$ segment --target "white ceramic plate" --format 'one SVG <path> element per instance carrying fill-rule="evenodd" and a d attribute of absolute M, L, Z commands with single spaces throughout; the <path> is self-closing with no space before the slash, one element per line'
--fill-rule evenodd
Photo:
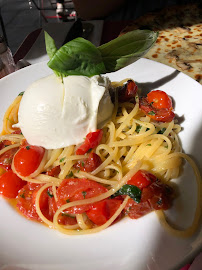
<path fill-rule="evenodd" d="M 197 254 L 202 246 L 202 230 L 197 232 L 192 238 L 188 239 L 177 238 L 167 233 L 160 225 L 154 212 L 138 220 L 124 219 L 120 222 L 97 234 L 82 236 L 65 236 L 40 224 L 27 220 L 17 213 L 4 199 L 0 197 L 0 269 L 24 270 L 28 269 L 37 270 L 79 270 L 83 269 L 94 270 L 166 270 L 177 269 Z M 184 151 L 188 154 L 192 155 L 198 164 L 202 164 L 202 142 L 201 138 L 202 128 L 201 124 L 202 114 L 202 86 L 187 76 L 167 66 L 145 59 L 141 59 L 135 63 L 115 73 L 108 75 L 113 80 L 118 81 L 125 78 L 132 78 L 138 82 L 143 91 L 158 89 L 164 90 L 175 99 L 175 112 L 180 116 L 185 116 L 182 124 L 183 130 L 180 135 Z M 52 73 L 45 63 L 40 63 L 23 69 L 0 80 L 1 105 L 0 110 L 0 124 L 6 109 L 19 92 L 26 90 L 27 86 L 35 80 Z M 195 180 L 191 169 L 187 164 L 184 168 L 184 174 L 177 180 L 180 184 L 181 197 L 176 201 L 172 210 L 168 212 L 171 219 L 180 225 L 185 226 L 189 225 L 193 216 L 196 193 Z"/>

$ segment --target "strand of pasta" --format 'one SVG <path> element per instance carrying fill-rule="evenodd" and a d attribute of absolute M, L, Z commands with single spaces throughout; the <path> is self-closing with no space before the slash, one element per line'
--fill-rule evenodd
<path fill-rule="evenodd" d="M 159 217 L 160 221 L 165 228 L 170 232 L 175 235 L 181 237 L 190 237 L 196 231 L 199 221 L 201 214 L 201 196 L 202 192 L 201 181 L 201 176 L 198 168 L 195 163 L 190 157 L 183 153 L 174 153 L 173 156 L 175 155 L 179 155 L 183 158 L 188 161 L 188 162 L 191 166 L 193 170 L 195 175 L 198 188 L 197 189 L 197 202 L 193 220 L 191 226 L 190 226 L 186 229 L 182 230 L 178 230 L 172 227 L 168 222 L 163 211 L 156 211 L 157 216 Z"/>
<path fill-rule="evenodd" d="M 3 148 L 3 149 L 0 150 L 0 155 L 1 155 L 9 150 L 16 148 L 18 148 L 20 145 L 20 143 L 15 143 L 17 144 L 13 144 Z"/>

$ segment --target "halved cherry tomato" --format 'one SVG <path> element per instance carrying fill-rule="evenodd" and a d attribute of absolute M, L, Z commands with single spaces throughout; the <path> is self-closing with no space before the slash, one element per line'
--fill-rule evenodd
<path fill-rule="evenodd" d="M 172 103 L 171 98 L 163 91 L 159 90 L 155 90 L 150 92 L 147 94 L 147 99 L 149 103 L 152 103 L 152 106 L 158 109 L 168 109 L 172 108 Z"/>
<path fill-rule="evenodd" d="M 146 187 L 145 186 L 142 190 L 141 199 L 141 203 L 137 203 L 132 199 L 130 198 L 127 203 L 125 210 L 129 217 L 133 219 L 136 219 L 145 215 L 150 212 L 154 210 L 162 209 L 165 210 L 170 208 L 172 203 L 173 197 L 173 192 L 172 188 L 165 184 L 161 183 L 161 181 L 157 179 L 156 180 Z"/>
<path fill-rule="evenodd" d="M 8 140 L 4 140 L 0 142 L 0 150 L 7 146 L 12 144 L 12 142 Z"/>
<path fill-rule="evenodd" d="M 89 172 L 91 172 L 97 168 L 102 162 L 100 157 L 95 153 L 90 153 L 88 157 L 88 158 L 82 160 L 77 162 L 74 166 L 76 168 L 82 171 Z"/>
<path fill-rule="evenodd" d="M 140 100 L 140 109 L 147 115 L 152 119 L 156 121 L 166 122 L 170 122 L 174 119 L 175 115 L 173 111 L 173 109 L 171 106 L 168 110 L 168 108 L 164 108 L 158 109 L 157 108 L 153 106 L 153 104 L 149 102 L 147 98 L 143 97 Z"/>
<path fill-rule="evenodd" d="M 7 198 L 16 198 L 17 194 L 18 196 L 18 191 L 27 183 L 24 181 L 15 174 L 12 170 L 8 170 L 8 171 L 4 173 L 4 174 L 0 176 L 0 194 Z"/>
<path fill-rule="evenodd" d="M 11 169 L 11 166 L 13 158 L 15 154 L 18 150 L 18 148 L 13 148 L 3 153 L 0 157 L 0 167 L 7 171 Z"/>
<path fill-rule="evenodd" d="M 128 80 L 126 84 L 119 90 L 118 94 L 118 98 L 119 102 L 124 102 L 129 101 L 134 98 L 135 98 L 135 97 L 137 93 L 138 88 L 134 81 L 130 80 Z"/>
<path fill-rule="evenodd" d="M 27 182 L 27 183 L 19 192 L 17 199 L 17 206 L 20 211 L 23 215 L 29 219 L 38 220 L 36 221 L 41 221 L 36 211 L 35 204 L 36 197 L 37 193 L 41 187 L 43 185 L 39 184 L 38 184 Z M 40 198 L 40 202 L 39 202 L 42 213 L 44 213 L 45 210 L 47 214 L 48 205 L 48 201 L 49 197 L 47 192 L 44 191 L 41 195 Z"/>
<path fill-rule="evenodd" d="M 21 176 L 25 177 L 28 176 L 34 172 L 39 166 L 43 158 L 45 151 L 45 149 L 41 147 L 37 146 L 28 145 L 26 146 L 22 146 L 15 155 L 13 159 L 13 164 L 17 173 Z"/>
<path fill-rule="evenodd" d="M 54 177 L 58 176 L 60 172 L 61 171 L 60 166 L 55 166 L 57 167 L 54 167 L 46 172 L 46 176 L 47 175 Z"/>
<path fill-rule="evenodd" d="M 86 199 L 98 196 L 99 195 L 108 191 L 109 190 L 97 182 L 86 179 L 72 178 L 74 179 L 64 179 L 61 184 L 58 188 L 57 191 L 57 195 L 58 199 L 57 204 L 59 207 L 69 202 Z M 67 209 L 66 212 L 71 213 L 77 214 L 82 213 L 90 209 L 90 204 L 85 204 L 87 205 L 81 205 L 73 207 Z"/>
<path fill-rule="evenodd" d="M 144 170 L 139 170 L 127 183 L 127 184 L 136 186 L 141 189 L 142 189 L 148 186 L 153 182 L 156 181 L 157 177 L 152 174 Z"/>
<path fill-rule="evenodd" d="M 14 132 L 11 133 L 13 134 L 22 134 L 21 129 L 17 128 Z"/>
<path fill-rule="evenodd" d="M 99 226 L 102 225 L 108 221 L 118 209 L 120 206 L 122 202 L 122 200 L 114 199 L 105 199 L 105 200 L 95 203 L 91 206 L 90 210 L 86 211 L 86 213 L 89 219 L 94 223 Z"/>
<path fill-rule="evenodd" d="M 82 155 L 89 151 L 89 150 L 94 148 L 98 146 L 101 140 L 103 135 L 103 131 L 98 129 L 98 130 L 94 131 L 96 132 L 91 132 L 87 134 L 86 138 L 83 144 L 80 145 L 76 151 L 77 156 L 78 155 Z"/>

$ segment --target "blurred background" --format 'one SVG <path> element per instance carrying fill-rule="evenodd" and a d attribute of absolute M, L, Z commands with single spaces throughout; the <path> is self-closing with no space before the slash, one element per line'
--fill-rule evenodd
<path fill-rule="evenodd" d="M 57 16 L 56 11 L 56 0 L 0 0 L 0 23 L 1 21 L 0 30 L 0 34 L 2 34 L 7 38 L 8 44 L 13 54 L 14 54 L 27 35 L 34 30 L 39 28 L 48 22 L 55 23 L 60 23 L 66 21 L 75 21 L 75 16 L 74 5 L 72 1 L 68 0 L 64 0 L 64 9 L 63 16 Z"/>

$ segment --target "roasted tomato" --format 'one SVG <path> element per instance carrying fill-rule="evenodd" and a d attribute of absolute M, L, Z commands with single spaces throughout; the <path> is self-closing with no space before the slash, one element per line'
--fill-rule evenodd
<path fill-rule="evenodd" d="M 64 179 L 60 186 L 58 187 L 57 191 L 57 195 L 58 199 L 57 203 L 59 207 L 69 202 L 86 199 L 98 196 L 99 195 L 108 191 L 109 190 L 97 182 L 86 179 L 82 179 L 76 178 L 78 179 L 72 178 L 74 179 Z M 85 204 L 87 205 L 81 205 L 69 208 L 67 210 L 68 213 L 72 213 L 77 214 L 82 213 L 90 209 L 90 204 Z"/>
<path fill-rule="evenodd" d="M 146 98 L 144 97 L 143 96 L 140 100 L 140 109 L 151 118 L 154 120 L 164 122 L 169 122 L 173 120 L 175 116 L 172 106 L 172 102 L 170 98 L 164 91 L 156 90 L 157 91 L 152 91 L 148 94 Z"/>
<path fill-rule="evenodd" d="M 87 172 L 91 172 L 97 168 L 102 162 L 100 157 L 96 154 L 94 153 L 90 153 L 88 157 L 88 158 L 82 160 L 77 162 L 74 166 L 76 169 Z"/>
<path fill-rule="evenodd" d="M 140 171 L 137 173 L 137 177 L 133 178 L 127 182 L 130 184 L 138 186 L 142 190 L 141 199 L 140 203 L 136 203 L 133 199 L 130 198 L 125 208 L 125 210 L 129 217 L 133 219 L 136 219 L 154 210 L 162 209 L 165 210 L 170 208 L 172 203 L 174 193 L 172 188 L 168 185 L 164 184 L 159 180 L 152 174 L 148 172 L 144 171 Z"/>
<path fill-rule="evenodd" d="M 127 183 L 127 184 L 136 186 L 141 189 L 142 189 L 148 186 L 157 179 L 154 175 L 144 170 L 139 170 Z"/>
<path fill-rule="evenodd" d="M 76 151 L 76 154 L 79 155 L 83 155 L 89 151 L 89 150 L 94 148 L 98 146 L 101 140 L 103 135 L 103 131 L 98 129 L 98 130 L 94 132 L 90 132 L 89 135 L 88 133 L 84 142 L 84 143 L 81 144 Z"/>
<path fill-rule="evenodd" d="M 24 181 L 15 174 L 12 170 L 8 170 L 8 171 L 1 175 L 0 178 L 0 194 L 7 198 L 16 198 L 17 194 L 18 196 L 18 191 L 27 183 Z"/>
<path fill-rule="evenodd" d="M 118 98 L 119 102 L 126 102 L 131 100 L 134 99 L 137 93 L 138 88 L 134 81 L 130 80 L 128 80 L 128 81 L 124 86 L 119 89 L 118 94 Z"/>
<path fill-rule="evenodd" d="M 94 223 L 99 226 L 102 225 L 108 221 L 114 214 L 118 209 L 120 206 L 122 202 L 122 200 L 116 199 L 106 199 L 93 204 L 92 204 L 91 208 L 86 213 L 89 219 Z"/>
<path fill-rule="evenodd" d="M 41 147 L 37 146 L 27 145 L 28 146 L 23 146 L 18 150 L 13 159 L 13 164 L 16 171 L 20 176 L 25 177 L 30 175 L 37 170 L 43 158 L 45 151 L 45 149 Z"/>

